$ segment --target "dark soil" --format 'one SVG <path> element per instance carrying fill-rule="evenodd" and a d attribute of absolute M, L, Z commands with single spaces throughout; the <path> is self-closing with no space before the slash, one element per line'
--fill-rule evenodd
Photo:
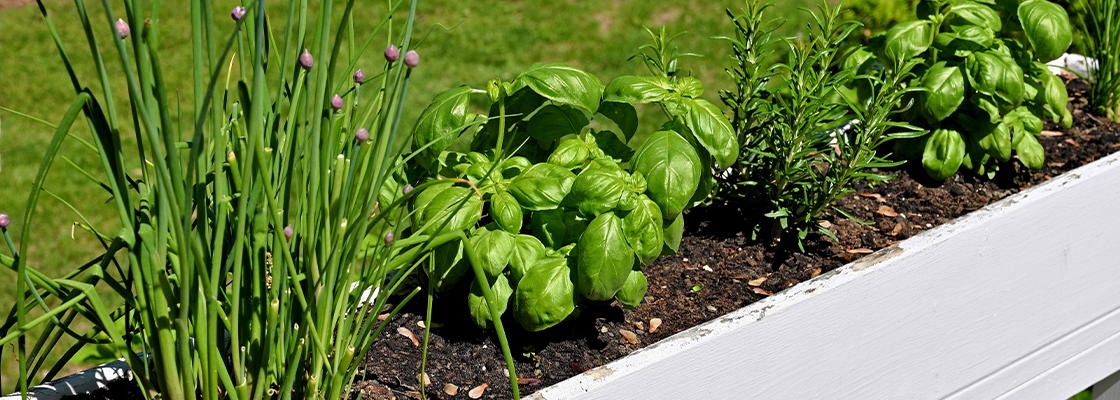
<path fill-rule="evenodd" d="M 643 304 L 634 310 L 625 310 L 617 304 L 584 310 L 577 318 L 540 333 L 524 333 L 512 319 L 505 323 L 524 395 L 633 352 L 638 349 L 766 297 L 928 229 L 944 223 L 1120 149 L 1120 126 L 1084 112 L 1086 83 L 1077 79 L 1067 83 L 1075 120 L 1074 127 L 1057 136 L 1045 135 L 1040 138 L 1046 150 L 1046 166 L 1032 174 L 1014 160 L 1004 165 L 994 181 L 964 173 L 940 182 L 931 181 L 919 167 L 899 168 L 897 178 L 872 188 L 860 187 L 836 205 L 860 220 L 876 222 L 868 227 L 836 215 L 826 216 L 839 240 L 839 244 L 820 234 L 811 234 L 806 241 L 806 255 L 781 246 L 750 240 L 737 209 L 712 207 L 688 211 L 686 233 L 678 255 L 662 257 L 645 269 L 650 288 Z M 486 384 L 482 399 L 505 399 L 512 398 L 503 358 L 495 334 L 479 332 L 468 320 L 463 293 L 455 292 L 437 297 L 426 367 L 428 398 L 466 398 L 470 389 Z M 362 398 L 419 398 L 420 348 L 398 330 L 407 329 L 422 342 L 425 299 L 418 297 L 387 328 L 367 354 L 365 374 L 355 389 Z M 634 345 L 621 336 L 620 329 L 637 334 Z M 655 332 L 650 332 L 652 318 L 663 321 Z M 445 384 L 458 388 L 455 396 L 447 394 Z M 1059 131 L 1061 127 L 1047 122 L 1047 131 Z"/>

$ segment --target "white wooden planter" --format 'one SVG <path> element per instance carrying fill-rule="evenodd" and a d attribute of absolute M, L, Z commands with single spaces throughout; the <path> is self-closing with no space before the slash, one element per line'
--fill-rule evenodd
<path fill-rule="evenodd" d="M 861 399 L 1064 399 L 1120 370 L 1120 152 L 1073 171 L 782 292 L 533 394 L 532 399 Z M 123 362 L 114 362 L 33 389 L 33 398 L 44 400 L 91 391 L 128 374 Z M 1119 387 L 1120 374 L 1112 376 L 1100 388 Z"/>
<path fill-rule="evenodd" d="M 934 399 L 1066 399 L 1120 369 L 1120 154 L 1114 154 L 787 290 L 533 394 L 532 399 Z"/>

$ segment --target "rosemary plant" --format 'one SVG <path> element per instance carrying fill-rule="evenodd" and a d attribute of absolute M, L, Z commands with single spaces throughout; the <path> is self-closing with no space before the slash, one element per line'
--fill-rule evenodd
<path fill-rule="evenodd" d="M 1086 56 L 1094 60 L 1087 65 L 1090 83 L 1089 100 L 1094 111 L 1115 121 L 1120 121 L 1120 0 L 1085 0 L 1088 13 L 1079 19 L 1083 33 Z"/>
<path fill-rule="evenodd" d="M 904 86 L 912 76 L 913 61 L 901 62 L 892 69 L 872 68 L 873 60 L 866 57 L 856 62 L 845 62 L 850 58 L 841 50 L 842 42 L 860 25 L 854 21 L 840 22 L 841 6 L 820 5 L 818 14 L 808 10 L 814 21 L 803 39 L 773 37 L 773 30 L 780 22 L 763 20 L 763 11 L 771 5 L 748 2 L 740 15 L 727 11 L 736 28 L 736 37 L 724 37 L 733 45 L 732 66 L 728 72 L 736 83 L 736 90 L 721 91 L 721 96 L 732 111 L 732 122 L 743 154 L 734 166 L 722 174 L 721 197 L 726 201 L 745 204 L 768 221 L 769 227 L 760 224 L 755 227 L 755 235 L 764 227 L 775 241 L 794 232 L 799 246 L 813 227 L 832 237 L 831 232 L 814 221 L 830 208 L 842 213 L 831 204 L 852 191 L 853 184 L 859 181 L 878 182 L 892 178 L 869 170 L 901 164 L 888 161 L 876 149 L 892 138 L 915 136 L 918 129 L 889 119 L 899 108 L 905 95 L 914 91 Z M 785 62 L 770 64 L 777 43 L 787 45 Z M 862 91 L 863 96 L 853 95 L 855 90 Z"/>
<path fill-rule="evenodd" d="M 309 17 L 307 0 L 294 0 L 267 10 L 283 20 L 269 21 L 264 0 L 248 1 L 228 14 L 238 23 L 235 33 L 216 32 L 212 15 L 228 15 L 207 0 L 191 1 L 194 121 L 181 121 L 173 111 L 175 88 L 165 86 L 160 45 L 160 1 L 125 0 L 123 10 L 104 0 L 106 21 L 90 21 L 83 0 L 74 0 L 76 22 L 82 23 L 101 89 L 97 94 L 81 81 L 44 5 L 38 4 L 72 81 L 76 97 L 59 125 L 31 190 L 17 250 L 4 224 L 1 228 L 13 255 L 0 260 L 16 273 L 19 299 L 0 331 L 0 347 L 14 342 L 20 366 L 19 390 L 26 393 L 32 376 L 50 381 L 82 345 L 108 345 L 127 360 L 147 398 L 175 399 L 340 398 L 353 381 L 367 348 L 389 320 L 378 320 L 392 293 L 404 293 L 393 313 L 420 290 L 402 288 L 402 283 L 429 250 L 461 234 L 409 235 L 405 202 L 426 185 L 406 192 L 402 165 L 411 157 L 400 149 L 397 128 L 412 69 L 420 64 L 411 36 L 416 0 L 409 3 L 403 30 L 392 32 L 392 15 L 407 4 L 402 0 L 390 2 L 376 30 L 357 37 L 350 0 L 339 19 L 331 0 L 320 1 L 317 14 Z M 77 140 L 99 156 L 104 171 L 80 171 L 108 193 L 123 228 L 114 233 L 83 224 L 104 245 L 104 253 L 62 277 L 48 277 L 28 265 L 29 230 L 41 193 L 49 193 L 44 179 L 65 140 Z M 390 38 L 384 66 L 355 71 L 357 61 L 377 36 Z M 78 339 L 44 375 L 44 357 L 65 335 Z M 120 307 L 111 310 L 95 289 L 103 284 L 124 300 Z M 88 142 L 69 133 L 81 118 L 93 134 Z M 121 130 L 135 130 L 137 146 L 122 146 Z M 95 326 L 87 332 L 74 332 L 71 323 L 81 317 Z M 29 350 L 24 334 L 38 326 L 44 331 Z M 110 80 L 126 80 L 128 93 L 112 93 Z M 124 99 L 132 115 L 117 115 L 115 103 Z M 116 62 L 101 58 L 100 48 L 115 49 Z M 139 162 L 140 172 L 129 175 L 123 166 Z M 240 68 L 240 80 L 230 83 L 233 68 Z"/>

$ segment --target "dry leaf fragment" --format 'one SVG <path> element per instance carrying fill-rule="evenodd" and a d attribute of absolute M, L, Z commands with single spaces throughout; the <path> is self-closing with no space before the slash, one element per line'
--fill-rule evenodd
<path fill-rule="evenodd" d="M 627 341 L 632 344 L 637 344 L 637 337 L 635 333 L 631 331 L 623 329 L 620 329 L 619 332 L 626 340 Z"/>
<path fill-rule="evenodd" d="M 869 198 L 873 198 L 880 202 L 885 201 L 882 196 L 882 195 L 875 193 L 860 193 L 859 195 L 862 197 Z"/>
<path fill-rule="evenodd" d="M 651 318 L 649 325 L 650 327 L 649 332 L 652 333 L 656 332 L 659 327 L 662 323 L 662 320 L 659 318 L 653 318 L 652 320 Z"/>
<path fill-rule="evenodd" d="M 820 270 L 822 269 L 818 268 L 814 270 L 813 270 L 810 276 L 810 279 L 814 278 L 820 275 L 822 271 Z"/>
<path fill-rule="evenodd" d="M 1048 136 L 1052 137 L 1057 136 L 1061 136 L 1064 134 L 1061 132 L 1057 131 L 1045 130 L 1044 130 L 1040 132 L 1041 137 L 1042 136 Z"/>
<path fill-rule="evenodd" d="M 893 208 L 885 205 L 880 205 L 875 213 L 889 217 L 895 217 L 899 215 Z"/>
<path fill-rule="evenodd" d="M 820 221 L 819 224 L 819 226 L 826 229 L 831 228 L 832 225 L 831 222 L 827 221 Z"/>
<path fill-rule="evenodd" d="M 539 384 L 541 383 L 540 379 L 532 378 L 518 378 L 517 381 L 519 385 L 530 384 Z"/>
<path fill-rule="evenodd" d="M 431 384 L 431 380 L 428 374 L 424 372 L 423 377 L 423 385 L 426 386 L 430 386 Z M 418 374 L 416 378 L 417 378 L 418 383 L 420 380 L 420 375 Z"/>
<path fill-rule="evenodd" d="M 855 254 L 868 254 L 873 253 L 873 250 L 865 248 L 859 248 L 857 249 L 851 249 L 847 250 L 848 253 Z"/>
<path fill-rule="evenodd" d="M 644 328 L 644 323 L 640 321 L 634 323 L 635 327 L 639 330 L 643 330 Z"/>
<path fill-rule="evenodd" d="M 473 399 L 477 399 L 481 397 L 488 386 L 487 382 L 480 385 L 472 389 L 468 392 L 468 396 Z"/>
<path fill-rule="evenodd" d="M 1063 141 L 1075 147 L 1082 147 L 1076 141 L 1071 138 L 1068 138 Z"/>
<path fill-rule="evenodd" d="M 445 393 L 451 396 L 455 396 L 457 393 L 459 388 L 455 385 L 450 383 L 444 385 L 443 390 Z"/>
<path fill-rule="evenodd" d="M 765 277 L 762 277 L 748 281 L 748 284 L 752 286 L 759 286 L 767 280 L 767 278 Z"/>
<path fill-rule="evenodd" d="M 404 327 L 399 327 L 397 331 L 400 334 L 411 340 L 414 346 L 419 346 L 419 342 L 410 330 Z"/>
<path fill-rule="evenodd" d="M 767 296 L 774 295 L 772 294 L 774 293 L 759 287 L 756 287 L 752 289 L 754 293 Z"/>
<path fill-rule="evenodd" d="M 896 224 L 894 228 L 887 234 L 890 236 L 895 236 L 899 234 L 903 228 L 903 224 Z"/>
<path fill-rule="evenodd" d="M 388 318 L 389 317 L 389 313 L 383 313 L 385 314 L 381 314 L 376 318 L 380 321 L 382 321 Z"/>
<path fill-rule="evenodd" d="M 424 321 L 417 321 L 417 325 L 421 328 L 425 328 L 425 325 Z"/>

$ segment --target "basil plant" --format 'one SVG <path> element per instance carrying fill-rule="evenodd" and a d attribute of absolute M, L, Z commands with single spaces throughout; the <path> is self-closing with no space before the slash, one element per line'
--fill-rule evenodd
<path fill-rule="evenodd" d="M 469 238 L 449 242 L 436 249 L 425 270 L 432 287 L 439 292 L 473 281 L 467 303 L 473 322 L 485 329 L 507 312 L 527 331 L 539 331 L 553 326 L 571 316 L 582 302 L 618 300 L 627 307 L 636 307 L 644 298 L 648 283 L 640 268 L 651 263 L 660 255 L 677 251 L 683 228 L 682 212 L 708 194 L 712 165 L 726 165 L 737 157 L 729 124 L 717 107 L 700 98 L 702 84 L 692 77 L 620 77 L 604 86 L 597 77 L 563 63 L 535 64 L 508 82 L 493 79 L 484 90 L 462 86 L 440 93 L 422 114 L 415 128 L 415 144 L 421 151 L 424 180 L 443 182 L 426 188 L 413 202 L 413 224 L 438 235 L 442 230 L 467 229 Z M 635 149 L 630 146 L 639 125 L 634 104 L 655 103 L 664 107 L 672 118 Z M 484 271 L 497 305 L 490 309 L 477 280 L 464 279 L 475 265 Z M 486 117 L 469 112 L 471 96 L 485 96 L 493 103 Z M 442 226 L 428 222 L 450 216 Z"/>
<path fill-rule="evenodd" d="M 1042 118 L 1046 115 L 1068 129 L 1073 119 L 1066 107 L 1068 97 L 1063 81 L 1048 70 L 1046 63 L 1061 56 L 1071 43 L 1072 37 L 1069 17 L 1062 7 L 1046 0 L 921 0 L 917 10 L 918 20 L 899 24 L 853 55 L 849 62 L 871 64 L 878 59 L 888 66 L 901 59 L 919 59 L 923 63 L 915 70 L 918 76 L 912 84 L 923 89 L 914 107 L 905 116 L 909 122 L 928 128 L 930 133 L 919 138 L 895 142 L 898 153 L 920 161 L 931 178 L 946 179 L 962 166 L 977 174 L 994 175 L 999 163 L 1011 160 L 1013 150 L 1022 164 L 1032 170 L 1039 170 L 1044 162 L 1044 151 L 1037 138 L 1042 129 Z"/>

